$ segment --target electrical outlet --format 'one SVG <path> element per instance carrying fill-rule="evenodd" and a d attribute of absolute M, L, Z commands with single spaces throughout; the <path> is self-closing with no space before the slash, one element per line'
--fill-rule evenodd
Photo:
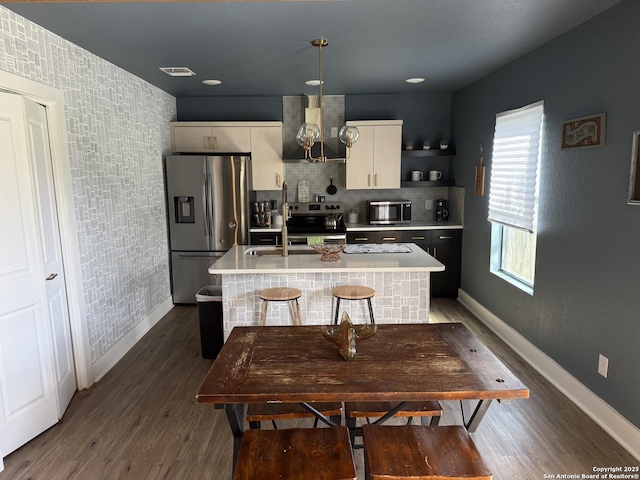
<path fill-rule="evenodd" d="M 432 210 L 433 208 L 433 200 L 427 199 L 425 201 L 425 209 L 428 210 Z"/>
<path fill-rule="evenodd" d="M 599 354 L 598 367 L 598 373 L 604 377 L 607 378 L 608 372 L 608 358 L 604 356 L 601 354 Z"/>
<path fill-rule="evenodd" d="M 338 128 L 336 127 L 331 127 L 331 138 L 337 138 L 338 136 Z"/>

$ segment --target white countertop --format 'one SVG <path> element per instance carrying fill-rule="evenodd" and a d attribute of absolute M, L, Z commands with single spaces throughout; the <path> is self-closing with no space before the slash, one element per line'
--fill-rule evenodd
<path fill-rule="evenodd" d="M 320 260 L 321 255 L 316 253 L 310 254 L 292 254 L 286 257 L 279 255 L 251 255 L 246 252 L 265 250 L 274 250 L 271 246 L 238 246 L 234 247 L 212 265 L 208 269 L 210 274 L 276 274 L 324 272 L 331 273 L 354 272 L 421 272 L 444 271 L 444 265 L 435 259 L 415 244 L 407 244 L 411 249 L 411 253 L 380 253 L 354 254 L 340 253 L 340 260 L 335 262 L 325 262 Z M 310 250 L 310 246 L 291 246 L 289 250 Z"/>
<path fill-rule="evenodd" d="M 390 231 L 413 230 L 425 230 L 448 229 L 463 229 L 463 225 L 459 223 L 448 222 L 424 221 L 417 221 L 409 224 L 395 225 L 371 225 L 367 223 L 350 224 L 348 223 L 345 224 L 347 231 Z M 250 233 L 280 233 L 282 228 L 263 227 L 254 227 L 250 228 Z"/>
<path fill-rule="evenodd" d="M 366 223 L 352 224 L 346 223 L 347 232 L 352 231 L 392 231 L 415 230 L 426 230 L 449 229 L 464 229 L 462 224 L 447 221 L 443 222 L 431 221 L 416 221 L 409 224 L 383 225 L 373 225 Z"/>

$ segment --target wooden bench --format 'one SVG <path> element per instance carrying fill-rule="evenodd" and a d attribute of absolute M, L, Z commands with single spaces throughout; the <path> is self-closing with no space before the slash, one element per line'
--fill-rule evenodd
<path fill-rule="evenodd" d="M 244 433 L 234 474 L 234 480 L 269 480 L 282 479 L 327 480 L 356 480 L 356 472 L 347 427 L 337 427 L 308 429 L 248 430 Z"/>
<path fill-rule="evenodd" d="M 396 426 L 367 424 L 362 426 L 362 432 L 365 449 L 365 479 L 370 480 L 491 480 L 492 474 L 465 428 L 461 426 L 430 426 L 404 425 Z"/>
<path fill-rule="evenodd" d="M 291 403 L 265 403 L 260 404 L 248 404 L 246 418 L 249 423 L 251 429 L 259 429 L 261 421 L 271 421 L 275 430 L 277 427 L 275 421 L 304 418 L 315 418 L 314 427 L 318 425 L 318 418 L 313 414 L 299 404 Z M 343 410 L 342 403 L 338 402 L 315 402 L 310 404 L 323 415 L 330 418 L 335 424 L 340 424 Z"/>

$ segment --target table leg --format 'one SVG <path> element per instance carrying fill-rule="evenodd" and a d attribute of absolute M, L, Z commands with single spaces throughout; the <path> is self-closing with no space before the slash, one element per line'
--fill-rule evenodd
<path fill-rule="evenodd" d="M 461 401 L 462 414 L 464 426 L 471 433 L 475 432 L 487 411 L 492 401 L 490 398 L 486 400 L 480 400 L 474 410 L 472 406 L 471 401 L 467 400 Z M 465 421 L 465 410 L 470 411 L 473 409 L 470 416 L 468 421 Z"/>
<path fill-rule="evenodd" d="M 233 454 L 232 475 L 235 471 L 235 468 L 237 461 L 242 440 L 244 431 L 245 404 L 226 404 L 224 408 L 226 413 L 229 425 L 234 438 L 233 449 Z"/>
<path fill-rule="evenodd" d="M 389 419 L 393 417 L 398 411 L 402 409 L 406 406 L 408 402 L 401 402 L 383 416 L 371 423 L 376 424 L 381 424 L 385 422 Z"/>
<path fill-rule="evenodd" d="M 308 403 L 303 402 L 299 404 L 311 413 L 319 420 L 329 426 L 340 426 L 339 417 L 334 417 L 328 418 Z"/>

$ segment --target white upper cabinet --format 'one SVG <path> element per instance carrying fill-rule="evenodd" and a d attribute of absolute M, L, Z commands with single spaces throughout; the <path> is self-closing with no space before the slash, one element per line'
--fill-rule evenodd
<path fill-rule="evenodd" d="M 252 176 L 254 190 L 277 190 L 281 188 L 284 174 L 284 164 L 282 158 L 283 147 L 282 130 L 282 125 L 278 126 L 271 126 L 251 127 Z"/>
<path fill-rule="evenodd" d="M 185 126 L 177 125 L 172 127 L 172 151 L 182 153 L 227 153 L 231 152 L 238 153 L 247 153 L 251 151 L 251 136 L 250 127 L 244 126 L 211 125 L 205 126 Z"/>
<path fill-rule="evenodd" d="M 346 189 L 389 189 L 400 188 L 401 168 L 402 120 L 381 120 L 377 121 L 351 121 L 346 124 L 356 126 L 360 132 L 360 138 L 351 149 L 350 157 L 346 162 Z"/>
<path fill-rule="evenodd" d="M 282 122 L 170 122 L 171 132 L 171 151 L 177 153 L 251 153 L 253 190 L 277 190 L 281 188 L 284 175 L 282 129 Z"/>

